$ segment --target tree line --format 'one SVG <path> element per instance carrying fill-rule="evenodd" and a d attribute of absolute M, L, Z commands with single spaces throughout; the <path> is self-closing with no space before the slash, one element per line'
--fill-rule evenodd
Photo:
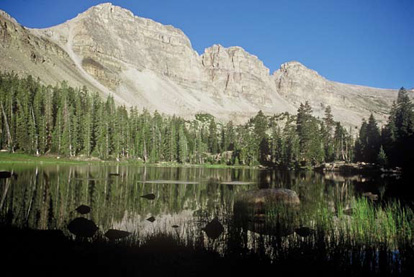
<path fill-rule="evenodd" d="M 123 159 L 140 160 L 146 163 L 171 162 L 200 164 L 259 165 L 289 167 L 310 166 L 337 160 L 341 160 L 350 162 L 355 160 L 377 161 L 380 153 L 384 152 L 390 164 L 399 159 L 398 153 L 402 150 L 412 127 L 400 114 L 413 106 L 400 108 L 401 96 L 391 111 L 390 121 L 379 136 L 375 121 L 363 122 L 359 136 L 355 144 L 352 134 L 338 122 L 334 121 L 330 107 L 326 107 L 324 117 L 320 119 L 313 116 L 309 103 L 301 104 L 295 116 L 285 113 L 266 117 L 261 110 L 245 124 L 236 125 L 231 121 L 225 123 L 217 122 L 211 114 L 197 114 L 193 120 L 186 120 L 180 117 L 162 115 L 156 111 L 152 113 L 146 110 L 140 111 L 135 107 L 116 106 L 112 95 L 103 100 L 97 93 L 90 93 L 86 87 L 74 88 L 63 82 L 54 86 L 46 86 L 31 77 L 21 78 L 12 73 L 2 73 L 0 79 L 0 148 L 12 152 L 20 152 L 38 155 L 53 154 L 72 157 L 76 156 L 95 157 L 102 159 Z"/>
<path fill-rule="evenodd" d="M 406 89 L 401 88 L 398 93 L 397 99 L 393 104 L 390 110 L 387 122 L 382 128 L 379 127 L 373 115 L 369 117 L 368 121 L 363 120 L 360 130 L 359 135 L 355 145 L 355 157 L 357 161 L 361 161 L 379 164 L 383 166 L 411 168 L 414 164 L 414 106 L 409 97 Z"/>

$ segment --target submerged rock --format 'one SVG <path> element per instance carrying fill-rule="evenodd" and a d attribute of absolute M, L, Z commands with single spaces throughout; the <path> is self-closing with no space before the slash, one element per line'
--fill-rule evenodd
<path fill-rule="evenodd" d="M 86 219 L 82 217 L 78 217 L 80 218 L 76 218 L 69 223 L 67 227 L 69 231 L 73 234 L 78 237 L 91 237 L 95 234 L 98 229 L 98 228 L 94 222 L 90 220 Z"/>
<path fill-rule="evenodd" d="M 217 217 L 216 217 L 206 225 L 202 230 L 206 233 L 208 237 L 212 239 L 216 239 L 224 232 L 224 228 L 222 224 L 219 221 Z"/>
<path fill-rule="evenodd" d="M 378 200 L 378 194 L 375 194 L 371 192 L 365 192 L 361 194 L 363 195 L 361 196 L 363 196 L 371 200 L 371 201 L 375 201 Z"/>
<path fill-rule="evenodd" d="M 146 220 L 152 223 L 153 222 L 155 221 L 155 217 L 153 216 L 150 217 L 146 219 Z"/>
<path fill-rule="evenodd" d="M 271 188 L 267 189 L 261 189 L 251 190 L 244 192 L 240 193 L 237 197 L 238 201 L 244 202 L 247 204 L 261 205 L 266 204 L 280 204 L 295 205 L 300 204 L 300 200 L 296 192 L 292 190 L 283 188 Z"/>
<path fill-rule="evenodd" d="M 18 175 L 13 172 L 5 171 L 0 171 L 0 179 L 5 179 L 9 178 L 14 177 L 15 180 L 17 180 Z"/>
<path fill-rule="evenodd" d="M 78 213 L 82 214 L 86 214 L 90 212 L 91 210 L 91 208 L 89 206 L 85 205 L 81 205 L 75 209 Z"/>
<path fill-rule="evenodd" d="M 297 228 L 295 229 L 295 233 L 302 237 L 306 237 L 310 236 L 310 235 L 315 233 L 315 230 L 312 229 L 308 227 L 302 227 L 304 226 Z"/>
<path fill-rule="evenodd" d="M 114 229 L 109 229 L 104 235 L 110 240 L 115 240 L 124 238 L 130 235 L 131 233 L 126 231 Z"/>
<path fill-rule="evenodd" d="M 155 194 L 149 193 L 151 194 L 147 194 L 140 197 L 150 200 L 154 200 L 155 198 Z"/>

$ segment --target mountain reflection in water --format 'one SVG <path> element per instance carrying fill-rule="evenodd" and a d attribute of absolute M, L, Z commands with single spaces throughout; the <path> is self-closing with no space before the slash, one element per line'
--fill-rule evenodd
<path fill-rule="evenodd" d="M 121 166 L 57 166 L 14 167 L 9 169 L 19 175 L 18 179 L 4 179 L 0 181 L 1 207 L 0 213 L 2 224 L 38 230 L 61 230 L 65 236 L 72 237 L 74 220 L 81 217 L 97 225 L 96 237 L 104 238 L 104 234 L 111 235 L 112 240 L 124 238 L 141 245 L 156 234 L 170 235 L 187 245 L 200 245 L 223 256 L 229 253 L 250 251 L 261 253 L 270 259 L 276 259 L 282 255 L 282 250 L 289 245 L 299 245 L 304 242 L 310 245 L 316 245 L 326 238 L 323 232 L 317 230 L 315 220 L 308 220 L 323 207 L 329 212 L 351 217 L 346 211 L 350 209 L 355 195 L 363 195 L 367 190 L 378 195 L 380 199 L 386 197 L 386 181 L 371 183 L 369 178 L 336 176 L 331 174 L 326 176 L 312 172 L 295 172 L 248 169 L 172 168 Z M 246 204 L 239 200 L 249 194 L 261 195 L 266 190 L 272 192 L 276 191 L 299 198 L 292 201 L 279 201 L 277 197 L 268 201 L 252 199 Z M 77 212 L 87 208 L 87 212 Z"/>

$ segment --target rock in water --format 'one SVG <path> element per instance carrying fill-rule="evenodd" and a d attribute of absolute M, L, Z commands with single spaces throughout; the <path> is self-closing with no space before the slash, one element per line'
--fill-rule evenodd
<path fill-rule="evenodd" d="M 283 188 L 271 188 L 267 189 L 258 189 L 246 191 L 241 193 L 237 196 L 237 200 L 243 202 L 247 204 L 252 204 L 258 206 L 262 206 L 266 204 L 274 203 L 276 204 L 295 205 L 300 204 L 300 200 L 296 192 L 292 190 Z"/>
<path fill-rule="evenodd" d="M 78 213 L 82 214 L 86 214 L 90 212 L 91 210 L 91 208 L 89 206 L 85 205 L 81 205 L 75 209 Z"/>
<path fill-rule="evenodd" d="M 155 194 L 151 193 L 149 194 L 147 194 L 140 197 L 150 200 L 154 200 L 155 198 Z"/>
<path fill-rule="evenodd" d="M 373 201 L 377 201 L 378 199 L 378 194 L 374 194 L 371 192 L 366 192 L 362 193 L 362 195 L 363 196 Z"/>
<path fill-rule="evenodd" d="M 6 171 L 0 171 L 0 179 L 5 179 L 9 178 L 14 177 L 15 181 L 16 179 L 17 181 L 18 175 L 12 172 Z"/>
<path fill-rule="evenodd" d="M 307 237 L 314 233 L 316 231 L 308 227 L 302 227 L 304 226 L 297 228 L 296 227 L 295 231 L 299 236 L 303 237 Z"/>
<path fill-rule="evenodd" d="M 90 220 L 86 219 L 82 217 L 78 217 L 80 218 L 76 218 L 69 223 L 67 227 L 69 231 L 73 234 L 78 237 L 91 237 L 95 234 L 98 229 L 98 228 L 94 222 Z"/>
<path fill-rule="evenodd" d="M 206 233 L 208 237 L 212 239 L 216 239 L 224 232 L 224 228 L 222 224 L 219 221 L 217 217 L 216 217 L 206 225 L 202 230 Z"/>
<path fill-rule="evenodd" d="M 113 240 L 115 240 L 124 238 L 130 235 L 131 234 L 130 232 L 114 229 L 110 229 L 104 234 L 108 239 Z"/>

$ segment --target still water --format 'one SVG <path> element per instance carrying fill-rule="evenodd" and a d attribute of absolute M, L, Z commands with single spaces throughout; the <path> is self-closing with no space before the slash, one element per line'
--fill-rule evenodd
<path fill-rule="evenodd" d="M 14 172 L 19 178 L 0 179 L 0 215 L 2 223 L 23 228 L 62 230 L 66 236 L 73 237 L 67 226 L 74 218 L 83 217 L 93 221 L 99 228 L 95 236 L 100 236 L 110 229 L 122 230 L 131 233 L 128 239 L 139 245 L 144 244 L 147 239 L 156 234 L 167 234 L 188 245 L 197 245 L 215 251 L 221 255 L 236 251 L 262 251 L 267 257 L 274 257 L 278 247 L 284 244 L 281 237 L 307 239 L 298 237 L 300 228 L 311 230 L 313 222 L 305 216 L 320 211 L 321 204 L 335 212 L 339 204 L 344 211 L 349 207 L 354 196 L 369 192 L 376 195 L 381 199 L 386 195 L 386 183 L 359 176 L 344 177 L 333 174 L 323 175 L 313 172 L 294 173 L 283 171 L 272 171 L 252 169 L 229 169 L 116 166 L 85 165 L 77 166 L 62 165 L 46 166 L 30 166 L 1 168 Z M 300 205 L 290 208 L 299 219 L 289 221 L 291 232 L 268 232 L 269 228 L 263 228 L 264 220 L 246 215 L 241 224 L 235 222 L 240 216 L 234 208 L 239 196 L 248 191 L 268 188 L 284 188 L 295 192 L 300 200 Z M 75 209 L 81 205 L 89 206 L 91 211 L 83 215 Z M 271 243 L 276 236 L 277 245 Z M 206 228 L 210 222 L 211 229 Z"/>

